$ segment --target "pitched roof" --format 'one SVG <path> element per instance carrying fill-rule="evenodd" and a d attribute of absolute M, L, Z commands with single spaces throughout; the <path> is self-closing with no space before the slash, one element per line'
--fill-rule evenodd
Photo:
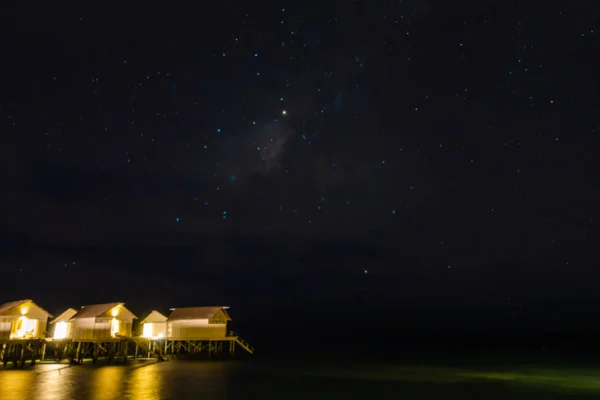
<path fill-rule="evenodd" d="M 28 299 L 27 299 L 25 300 L 21 300 L 9 302 L 0 305 L 0 314 L 1 314 L 14 308 L 24 303 L 31 302 L 33 301 Z"/>
<path fill-rule="evenodd" d="M 53 320 L 49 322 L 51 324 L 59 322 L 65 322 L 73 318 L 77 313 L 76 309 L 70 308 L 66 310 Z"/>
<path fill-rule="evenodd" d="M 72 318 L 75 319 L 90 318 L 94 318 L 99 316 L 107 312 L 117 306 L 123 305 L 125 303 L 120 303 L 111 303 L 91 305 L 81 307 L 80 311 Z"/>
<path fill-rule="evenodd" d="M 39 309 L 46 313 L 49 317 L 52 317 L 52 315 L 38 305 L 33 302 L 33 300 L 27 299 L 23 300 L 21 300 L 10 302 L 5 303 L 0 305 L 0 314 L 1 314 L 12 309 L 17 307 L 25 303 L 31 303 Z"/>
<path fill-rule="evenodd" d="M 212 307 L 195 307 L 175 308 L 171 309 L 171 313 L 168 318 L 168 321 L 186 320 L 199 319 L 209 319 L 213 317 L 220 311 L 224 312 L 228 320 L 230 320 L 229 315 L 224 311 L 229 307 L 223 306 L 214 306 Z"/>
<path fill-rule="evenodd" d="M 147 322 L 151 323 L 158 322 L 166 322 L 168 318 L 158 311 L 154 310 L 145 318 L 145 319 L 140 322 L 140 324 L 143 324 Z"/>

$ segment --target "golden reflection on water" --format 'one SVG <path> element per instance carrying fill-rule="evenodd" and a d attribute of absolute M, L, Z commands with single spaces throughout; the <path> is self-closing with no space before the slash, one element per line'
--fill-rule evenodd
<path fill-rule="evenodd" d="M 74 370 L 68 367 L 61 366 L 57 368 L 51 368 L 39 372 L 39 367 L 34 371 L 28 371 L 31 376 L 35 375 L 32 390 L 34 395 L 27 398 L 33 398 L 41 400 L 72 400 L 75 396 L 77 389 L 76 383 L 73 379 Z"/>
<path fill-rule="evenodd" d="M 128 398 L 134 400 L 157 400 L 161 398 L 161 390 L 163 387 L 163 378 L 156 365 L 152 364 L 153 365 L 144 365 L 133 368 L 129 373 L 127 386 Z"/>
<path fill-rule="evenodd" d="M 70 367 L 63 365 L 36 365 L 33 369 L 21 370 L 11 370 L 0 367 L 0 400 L 125 400 L 194 399 L 202 398 L 202 400 L 222 399 L 227 396 L 233 369 L 231 364 L 219 362 L 184 362 L 171 361 L 163 363 L 134 363 L 127 366 L 80 366 Z"/>
<path fill-rule="evenodd" d="M 30 394 L 33 388 L 31 387 L 33 383 L 34 374 L 27 370 L 9 370 L 0 372 L 0 400 L 26 400 L 32 397 Z"/>
<path fill-rule="evenodd" d="M 127 367 L 121 366 L 104 366 L 96 368 L 90 368 L 93 377 L 90 392 L 90 400 L 102 400 L 123 399 L 123 385 L 124 377 L 127 372 Z"/>

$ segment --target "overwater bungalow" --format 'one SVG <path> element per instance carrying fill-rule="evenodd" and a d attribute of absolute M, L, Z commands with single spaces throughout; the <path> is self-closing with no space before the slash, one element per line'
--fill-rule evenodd
<path fill-rule="evenodd" d="M 50 337 L 56 340 L 68 339 L 72 337 L 72 328 L 73 324 L 72 319 L 77 313 L 77 309 L 69 308 L 53 320 L 49 322 L 50 326 L 51 326 L 49 330 L 51 333 Z"/>
<path fill-rule="evenodd" d="M 71 339 L 75 341 L 96 341 L 107 340 L 122 337 L 130 337 L 132 333 L 132 324 L 133 320 L 138 318 L 124 306 L 124 303 L 108 303 L 84 306 L 73 314 L 72 313 L 73 309 L 67 310 L 52 323 L 58 326 L 54 330 L 54 337 L 57 339 Z M 59 329 L 58 324 L 63 324 Z"/>
<path fill-rule="evenodd" d="M 0 305 L 0 340 L 15 340 L 44 338 L 46 333 L 47 320 L 52 315 L 37 305 L 31 300 L 27 299 L 4 303 Z"/>
<path fill-rule="evenodd" d="M 227 337 L 227 324 L 231 319 L 226 310 L 230 307 L 223 306 L 214 306 L 212 307 L 195 307 L 173 308 L 167 320 L 167 338 L 170 340 L 217 340 Z"/>
<path fill-rule="evenodd" d="M 153 310 L 145 319 L 141 321 L 140 325 L 142 326 L 142 337 L 150 339 L 160 339 L 166 337 L 167 329 L 167 317 L 161 313 L 155 310 Z"/>

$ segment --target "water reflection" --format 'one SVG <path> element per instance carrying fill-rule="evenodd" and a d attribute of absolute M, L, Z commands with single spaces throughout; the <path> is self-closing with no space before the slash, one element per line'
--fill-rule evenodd
<path fill-rule="evenodd" d="M 125 374 L 128 372 L 128 368 L 123 366 L 102 366 L 104 367 L 92 368 L 86 368 L 89 373 L 93 376 L 89 399 L 98 400 L 121 399 L 123 398 L 123 383 Z"/>
<path fill-rule="evenodd" d="M 38 368 L 34 371 L 27 371 L 31 376 L 35 375 L 32 388 L 33 392 L 31 398 L 42 400 L 70 400 L 75 398 L 78 389 L 77 380 L 73 378 L 75 370 L 68 367 L 61 366 L 57 368 L 50 368 L 40 371 L 43 368 Z"/>
<path fill-rule="evenodd" d="M 162 392 L 164 387 L 163 379 L 163 375 L 159 370 L 156 364 L 152 364 L 150 365 L 143 365 L 132 368 L 127 379 L 127 384 L 128 398 L 135 400 L 157 400 L 163 398 Z"/>
<path fill-rule="evenodd" d="M 70 367 L 63 365 L 37 365 L 34 369 L 22 370 L 13 370 L 0 368 L 0 400 L 111 400 L 115 399 L 156 400 L 168 398 L 187 399 L 195 399 L 200 397 L 205 400 L 226 398 L 233 364 L 220 362 L 180 362 L 174 361 L 163 363 L 137 363 L 127 366 L 82 366 Z"/>
<path fill-rule="evenodd" d="M 482 399 L 491 400 L 529 400 L 536 398 L 570 399 L 577 398 L 599 398 L 600 371 L 591 371 L 569 380 L 570 384 L 559 388 L 550 387 L 547 380 L 549 371 L 538 373 L 545 380 L 537 386 L 525 386 L 512 382 L 498 382 L 499 374 L 493 374 L 483 379 L 478 374 L 477 379 L 454 382 L 448 374 L 421 368 L 404 368 L 385 365 L 350 368 L 346 365 L 333 365 L 321 367 L 316 364 L 286 366 L 280 362 L 251 363 L 203 362 L 186 362 L 171 361 L 162 363 L 133 363 L 127 366 L 78 366 L 70 368 L 65 366 L 37 365 L 33 369 L 23 370 L 4 369 L 0 365 L 0 400 L 106 400 L 121 399 L 144 400 L 175 399 L 179 400 L 268 399 L 300 400 L 309 398 L 314 400 L 338 398 L 351 399 L 379 399 L 418 398 L 436 400 L 445 399 L 478 400 Z M 572 371 L 561 369 L 553 372 L 561 379 Z M 511 379 L 519 376 L 517 370 L 510 372 Z M 426 379 L 417 379 L 419 374 L 425 374 Z M 500 377 L 506 380 L 508 372 Z"/>
<path fill-rule="evenodd" d="M 33 380 L 34 374 L 28 370 L 8 370 L 0 372 L 0 399 L 5 400 L 23 400 L 31 398 Z"/>

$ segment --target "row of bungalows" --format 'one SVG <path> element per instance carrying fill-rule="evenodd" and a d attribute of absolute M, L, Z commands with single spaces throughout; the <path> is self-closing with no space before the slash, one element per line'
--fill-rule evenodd
<path fill-rule="evenodd" d="M 66 339 L 71 339 L 77 341 L 99 341 L 122 337 L 128 337 L 132 336 L 132 332 L 133 320 L 137 318 L 133 313 L 124 306 L 124 303 L 108 303 L 94 305 L 84 306 L 77 310 L 70 308 L 65 311 L 49 323 L 54 326 L 52 338 L 57 340 Z"/>
<path fill-rule="evenodd" d="M 83 306 L 78 310 L 69 308 L 49 322 L 47 335 L 47 324 L 52 315 L 30 300 L 20 300 L 0 305 L 0 340 L 51 338 L 55 340 L 100 341 L 132 336 L 133 320 L 138 318 L 122 303 L 111 303 Z M 148 339 L 189 340 L 214 340 L 225 339 L 228 335 L 227 324 L 231 319 L 225 306 L 195 307 L 173 308 L 167 316 L 155 310 L 141 321 L 141 336 Z"/>
<path fill-rule="evenodd" d="M 154 310 L 145 318 L 141 322 L 141 336 L 147 339 L 156 340 L 162 339 L 175 340 L 218 340 L 227 337 L 227 324 L 231 319 L 226 311 L 227 307 L 187 307 L 171 309 L 168 317 L 158 311 Z M 72 309 L 67 310 L 49 323 L 54 326 L 52 337 L 54 340 L 69 339 L 77 341 L 85 341 L 89 340 L 98 341 L 121 337 L 129 337 L 133 336 L 132 328 L 133 322 L 137 317 L 125 307 L 124 303 L 108 303 L 81 307 L 79 311 Z"/>

